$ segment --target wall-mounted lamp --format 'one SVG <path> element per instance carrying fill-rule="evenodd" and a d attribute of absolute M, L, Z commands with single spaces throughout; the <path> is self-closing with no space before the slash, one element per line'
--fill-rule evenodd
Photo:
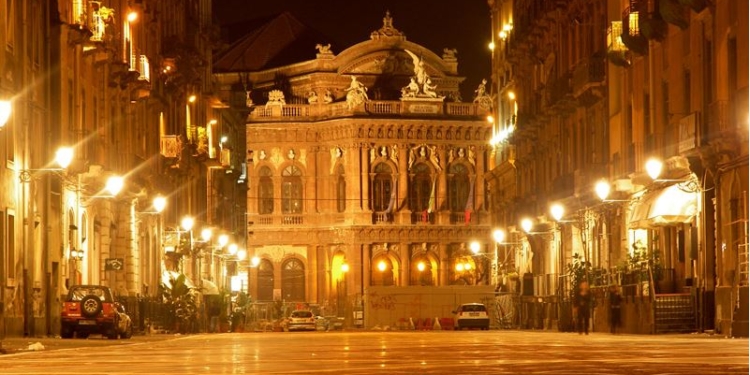
<path fill-rule="evenodd" d="M 75 248 L 71 248 L 73 249 L 70 249 L 70 255 L 71 259 L 78 260 L 82 260 L 84 256 L 84 251 L 82 250 L 76 250 Z"/>
<path fill-rule="evenodd" d="M 6 100 L 0 100 L 0 128 L 2 128 L 7 122 L 10 116 L 12 110 L 11 103 L 10 101 Z"/>

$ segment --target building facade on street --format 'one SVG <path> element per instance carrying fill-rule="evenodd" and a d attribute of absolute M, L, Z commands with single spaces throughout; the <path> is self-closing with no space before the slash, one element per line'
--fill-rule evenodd
<path fill-rule="evenodd" d="M 748 10 L 746 2 L 719 1 L 596 1 L 546 2 L 489 0 L 493 25 L 493 86 L 498 98 L 493 142 L 494 168 L 488 174 L 493 218 L 497 225 L 515 229 L 532 250 L 533 297 L 543 297 L 545 303 L 530 303 L 528 307 L 540 312 L 547 324 L 570 329 L 569 289 L 575 288 L 575 265 L 597 286 L 619 285 L 627 296 L 639 297 L 623 311 L 626 330 L 645 333 L 707 329 L 737 336 L 747 336 L 748 152 Z M 607 327 L 605 308 L 595 311 L 594 326 Z M 528 230 L 519 229 L 519 222 L 528 216 L 535 224 Z M 526 322 L 531 327 L 544 322 Z"/>
<path fill-rule="evenodd" d="M 0 58 L 0 111 L 9 117 L 1 116 L 2 153 L 6 161 L 1 171 L 0 221 L 0 335 L 58 335 L 61 301 L 72 284 L 101 284 L 110 286 L 121 300 L 133 307 L 138 299 L 158 297 L 163 269 L 170 267 L 170 259 L 185 258 L 181 263 L 191 276 L 199 271 L 190 265 L 202 255 L 192 249 L 179 256 L 165 257 L 163 243 L 183 215 L 194 215 L 201 226 L 215 226 L 232 233 L 231 209 L 206 213 L 206 208 L 235 195 L 234 181 L 242 165 L 231 166 L 230 151 L 237 140 L 230 137 L 220 143 L 221 134 L 231 134 L 232 114 L 222 115 L 222 105 L 212 98 L 211 54 L 219 36 L 211 21 L 211 0 L 192 0 L 188 8 L 183 1 L 97 1 L 91 0 L 31 1 L 9 0 L 0 5 L 0 40 L 5 49 Z M 73 157 L 64 165 L 55 163 L 56 151 L 61 147 Z M 168 202 L 163 212 L 157 212 L 151 203 L 161 195 Z M 219 168 L 224 173 L 210 181 L 211 170 Z"/>
<path fill-rule="evenodd" d="M 369 286 L 488 285 L 494 282 L 485 184 L 490 126 L 486 119 L 491 103 L 488 94 L 479 89 L 475 102 L 458 102 L 459 85 L 465 79 L 458 76 L 456 52 L 447 48 L 440 55 L 406 39 L 386 13 L 381 28 L 371 33 L 369 40 L 336 52 L 327 42 L 285 12 L 234 43 L 232 47 L 215 59 L 215 70 L 224 98 L 238 88 L 244 89 L 250 112 L 247 118 L 248 231 L 247 256 L 256 259 L 240 265 L 240 276 L 247 278 L 248 291 L 255 301 L 303 302 L 320 305 L 327 312 L 341 316 L 349 308 L 362 308 L 362 298 Z M 245 277 L 241 275 L 248 263 L 252 265 Z M 470 249 L 473 240 L 480 248 Z"/>

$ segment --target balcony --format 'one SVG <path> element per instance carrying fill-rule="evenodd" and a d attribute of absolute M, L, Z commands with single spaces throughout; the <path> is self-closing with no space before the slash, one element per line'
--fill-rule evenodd
<path fill-rule="evenodd" d="M 570 82 L 570 74 L 565 74 L 550 83 L 552 84 L 547 88 L 548 104 L 553 112 L 558 113 L 565 113 L 573 110 L 576 108 L 576 104 L 573 98 Z"/>
<path fill-rule="evenodd" d="M 328 104 L 291 104 L 280 106 L 258 106 L 254 107 L 248 118 L 249 122 L 288 121 L 309 121 L 357 115 L 395 116 L 430 115 L 446 117 L 485 117 L 489 112 L 480 108 L 477 103 L 450 103 L 423 101 L 368 101 L 362 106 L 355 108 L 349 108 L 345 102 L 339 102 Z"/>
<path fill-rule="evenodd" d="M 597 57 L 592 57 L 576 66 L 573 72 L 572 83 L 572 88 L 573 96 L 584 104 L 591 104 L 603 98 L 605 93 L 604 86 L 605 82 L 605 62 L 603 58 Z"/>

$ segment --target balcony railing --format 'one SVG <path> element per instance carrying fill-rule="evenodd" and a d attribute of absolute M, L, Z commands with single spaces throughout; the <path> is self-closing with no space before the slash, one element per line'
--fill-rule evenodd
<path fill-rule="evenodd" d="M 574 96 L 578 97 L 590 88 L 603 85 L 605 76 L 605 64 L 603 58 L 596 58 L 592 57 L 576 66 L 573 75 L 572 83 Z"/>
<path fill-rule="evenodd" d="M 394 221 L 393 215 L 392 213 L 382 212 L 377 212 L 373 213 L 373 224 L 392 224 Z"/>
<path fill-rule="evenodd" d="M 277 120 L 282 121 L 351 116 L 355 114 L 386 115 L 408 115 L 416 113 L 423 113 L 433 115 L 456 116 L 483 116 L 487 114 L 486 110 L 480 108 L 477 103 L 461 103 L 411 102 L 407 105 L 400 101 L 369 101 L 359 108 L 349 108 L 345 102 L 340 102 L 328 104 L 289 104 L 281 106 L 255 106 L 249 117 L 250 121 L 260 121 Z"/>

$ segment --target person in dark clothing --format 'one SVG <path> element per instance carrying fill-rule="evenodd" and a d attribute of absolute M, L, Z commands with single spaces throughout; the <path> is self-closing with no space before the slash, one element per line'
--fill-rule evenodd
<path fill-rule="evenodd" d="M 592 296 L 591 296 L 588 283 L 584 281 L 580 284 L 574 300 L 574 306 L 576 314 L 576 325 L 579 334 L 588 334 L 588 333 L 591 303 Z"/>
<path fill-rule="evenodd" d="M 612 334 L 616 334 L 617 330 L 621 323 L 621 306 L 622 298 L 616 285 L 611 285 L 609 290 L 610 318 L 610 331 Z"/>

